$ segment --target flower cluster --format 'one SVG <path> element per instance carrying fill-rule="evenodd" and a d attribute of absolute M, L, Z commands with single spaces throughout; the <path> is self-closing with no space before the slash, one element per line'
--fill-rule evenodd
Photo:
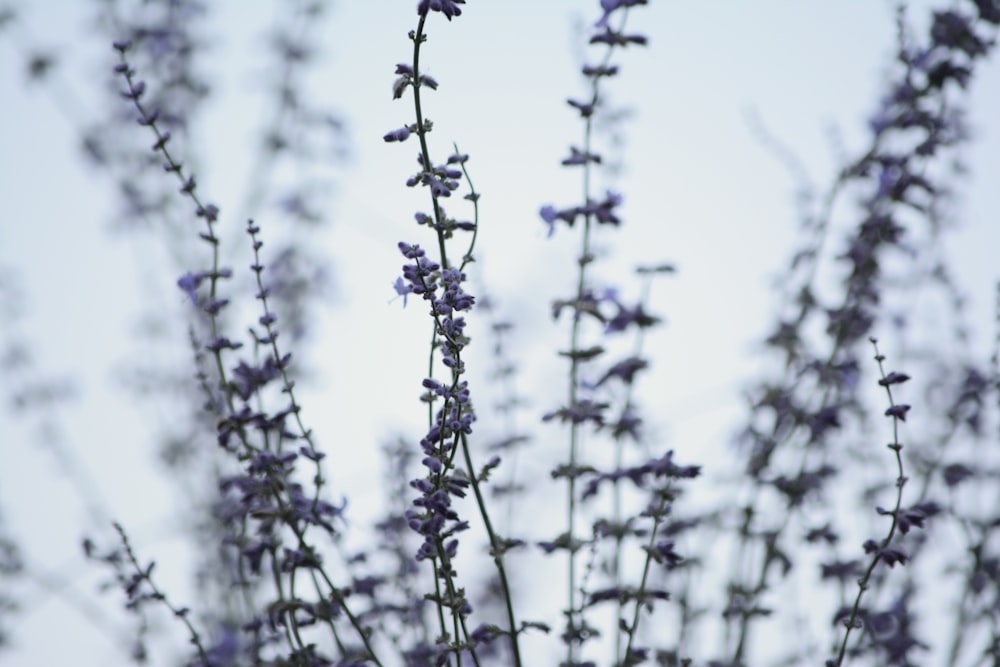
<path fill-rule="evenodd" d="M 412 65 L 398 64 L 392 97 L 399 100 L 407 89 L 412 89 L 415 121 L 383 135 L 384 142 L 403 142 L 416 133 L 421 147 L 417 157 L 419 171 L 406 180 L 407 187 L 426 187 L 431 199 L 431 213 L 419 211 L 415 214 L 416 223 L 430 228 L 435 234 L 440 258 L 432 261 L 421 246 L 400 241 L 397 248 L 408 261 L 393 287 L 399 295 L 417 294 L 428 304 L 433 326 L 430 344 L 432 361 L 440 349 L 440 362 L 449 379 L 424 378 L 422 400 L 428 403 L 430 417 L 427 431 L 420 441 L 424 473 L 410 483 L 419 494 L 405 515 L 408 525 L 423 538 L 415 559 L 431 563 L 436 581 L 435 592 L 425 596 L 438 608 L 439 641 L 424 657 L 440 665 L 452 654 L 470 654 L 474 662 L 501 629 L 482 624 L 471 630 L 466 622 L 473 610 L 464 588 L 459 585 L 454 562 L 458 552 L 459 534 L 470 526 L 454 509 L 453 498 L 464 498 L 471 487 L 487 532 L 506 603 L 510 654 L 515 665 L 520 665 L 518 633 L 503 561 L 504 552 L 518 543 L 502 539 L 494 532 L 480 487 L 501 461 L 495 456 L 479 471 L 474 467 L 469 438 L 475 418 L 463 354 L 469 342 L 464 314 L 472 309 L 476 299 L 465 290 L 465 266 L 472 261 L 478 223 L 478 194 L 471 188 L 466 198 L 474 204 L 476 215 L 474 222 L 458 221 L 447 215 L 442 202 L 460 187 L 462 177 L 468 181 L 466 166 L 469 157 L 456 151 L 440 166 L 432 161 L 427 137 L 434 125 L 423 116 L 421 94 L 423 89 L 437 90 L 438 82 L 419 69 L 421 46 L 426 42 L 425 25 L 430 10 L 442 13 L 450 20 L 462 13 L 457 2 L 431 0 L 418 5 L 419 25 L 409 36 L 414 45 Z M 450 262 L 447 242 L 453 238 L 457 230 L 473 234 L 459 264 Z"/>
<path fill-rule="evenodd" d="M 325 455 L 316 445 L 311 431 L 303 423 L 290 372 L 291 354 L 280 352 L 276 313 L 269 307 L 272 289 L 265 284 L 260 227 L 251 220 L 246 224 L 255 260 L 250 265 L 261 313 L 249 331 L 255 358 L 230 359 L 245 346 L 223 334 L 221 313 L 231 302 L 219 296 L 220 280 L 232 278 L 232 270 L 218 267 L 220 242 L 215 230 L 221 214 L 217 206 L 203 203 L 196 192 L 196 180 L 168 150 L 169 132 L 160 130 L 157 110 L 149 110 L 142 102 L 146 87 L 124 57 L 131 47 L 127 41 L 114 44 L 122 59 L 115 70 L 127 83 L 123 94 L 140 113 L 139 123 L 151 129 L 158 139 L 151 149 L 163 156 L 165 170 L 180 179 L 180 193 L 194 203 L 196 217 L 205 220 L 206 230 L 200 236 L 212 249 L 212 269 L 185 273 L 176 283 L 204 318 L 200 323 L 211 337 L 203 347 L 214 358 L 214 369 L 199 369 L 199 380 L 206 397 L 204 407 L 217 418 L 217 443 L 239 467 L 238 473 L 220 475 L 213 517 L 222 536 L 223 561 L 228 562 L 233 585 L 248 591 L 261 589 L 269 574 L 279 579 L 265 613 L 245 608 L 241 626 L 243 640 L 233 639 L 247 657 L 256 660 L 275 643 L 285 643 L 290 659 L 325 665 L 328 659 L 302 636 L 303 629 L 346 616 L 358 637 L 358 646 L 341 645 L 341 655 L 348 660 L 377 660 L 365 631 L 345 603 L 352 590 L 335 585 L 325 570 L 323 556 L 309 534 L 311 527 L 318 527 L 335 542 L 346 503 L 334 504 L 320 497 L 325 482 L 320 463 Z M 312 463 L 315 469 L 311 490 L 296 479 L 299 457 Z M 316 597 L 312 600 L 286 593 L 282 579 L 294 590 L 298 579 L 309 581 Z M 280 387 L 281 407 L 266 409 L 272 384 Z M 201 666 L 216 664 L 206 651 L 200 650 Z M 145 582 L 150 577 L 135 565 Z M 149 599 L 163 599 L 155 593 Z"/>

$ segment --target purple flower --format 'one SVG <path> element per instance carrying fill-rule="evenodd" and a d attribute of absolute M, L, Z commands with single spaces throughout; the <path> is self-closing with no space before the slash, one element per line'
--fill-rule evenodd
<path fill-rule="evenodd" d="M 442 12 L 450 22 L 452 17 L 461 15 L 462 11 L 458 5 L 465 4 L 465 0 L 420 0 L 418 3 L 417 14 L 424 17 L 429 11 Z"/>
<path fill-rule="evenodd" d="M 897 418 L 902 421 L 905 421 L 907 412 L 911 409 L 911 405 L 901 404 L 899 405 L 895 405 L 885 410 L 885 415 Z"/>
<path fill-rule="evenodd" d="M 219 213 L 219 208 L 213 204 L 209 204 L 204 206 L 199 206 L 196 212 L 197 217 L 204 217 L 210 224 L 217 221 Z"/>
<path fill-rule="evenodd" d="M 941 471 L 946 485 L 950 488 L 957 486 L 975 474 L 969 467 L 959 463 L 946 465 Z"/>
<path fill-rule="evenodd" d="M 574 225 L 576 217 L 581 213 L 580 207 L 573 207 L 566 209 L 558 210 L 550 205 L 544 205 L 539 211 L 540 217 L 545 221 L 549 229 L 547 237 L 553 236 L 555 228 L 555 221 L 560 220 L 566 222 L 567 226 L 571 227 Z"/>
<path fill-rule="evenodd" d="M 555 208 L 550 205 L 545 205 L 539 210 L 540 217 L 545 221 L 548 226 L 548 230 L 547 237 L 551 237 L 555 231 L 555 222 L 558 218 L 558 214 Z"/>
<path fill-rule="evenodd" d="M 624 47 L 630 44 L 647 45 L 647 39 L 644 35 L 619 33 L 607 27 L 604 32 L 592 36 L 590 40 L 591 44 L 603 43 L 609 46 L 619 46 Z"/>
<path fill-rule="evenodd" d="M 130 85 L 130 89 L 121 93 L 124 98 L 136 101 L 143 95 L 146 89 L 146 85 L 144 81 L 138 81 Z"/>
<path fill-rule="evenodd" d="M 968 18 L 954 11 L 935 12 L 933 25 L 931 29 L 931 37 L 936 44 L 965 52 L 971 58 L 984 55 L 988 52 L 988 44 L 975 33 Z"/>
<path fill-rule="evenodd" d="M 624 332 L 629 326 L 636 326 L 641 329 L 650 327 L 660 322 L 659 318 L 645 312 L 641 303 L 631 308 L 615 300 L 615 304 L 618 308 L 618 313 L 611 319 L 607 323 L 605 327 L 605 333 Z"/>
<path fill-rule="evenodd" d="M 911 378 L 906 374 L 892 371 L 884 378 L 879 380 L 878 384 L 882 386 L 886 386 L 903 383 L 909 380 Z"/>
<path fill-rule="evenodd" d="M 891 568 L 897 563 L 905 565 L 908 559 L 908 555 L 900 549 L 890 547 L 882 548 L 873 540 L 869 539 L 863 545 L 864 551 L 869 554 L 875 553 L 877 558 L 882 560 Z"/>
<path fill-rule="evenodd" d="M 601 0 L 601 6 L 604 12 L 602 18 L 596 23 L 596 27 L 606 27 L 610 17 L 616 10 L 635 6 L 647 4 L 648 0 Z"/>
<path fill-rule="evenodd" d="M 495 626 L 488 625 L 484 623 L 478 626 L 470 635 L 470 639 L 477 644 L 489 644 L 498 633 L 499 629 Z"/>
<path fill-rule="evenodd" d="M 397 294 L 398 295 L 403 297 L 403 304 L 405 309 L 407 302 L 408 295 L 413 292 L 413 287 L 404 282 L 402 277 L 397 277 L 393 287 Z"/>
<path fill-rule="evenodd" d="M 614 377 L 621 379 L 626 384 L 631 384 L 637 372 L 648 367 L 648 361 L 634 356 L 625 359 L 611 367 L 598 382 L 595 386 L 601 386 L 608 380 Z"/>
<path fill-rule="evenodd" d="M 242 400 L 246 401 L 268 383 L 281 377 L 281 372 L 273 356 L 269 356 L 260 366 L 252 366 L 241 360 L 237 367 L 233 369 L 231 385 Z"/>
<path fill-rule="evenodd" d="M 198 300 L 197 290 L 203 278 L 203 274 L 195 274 L 188 271 L 178 279 L 176 285 L 190 298 L 192 305 L 197 306 Z"/>
<path fill-rule="evenodd" d="M 610 224 L 619 225 L 621 221 L 614 213 L 614 208 L 622 203 L 622 199 L 621 195 L 609 190 L 606 194 L 605 199 L 600 201 L 589 201 L 586 206 L 576 209 L 576 213 L 595 216 L 599 224 Z"/>
<path fill-rule="evenodd" d="M 608 77 L 617 75 L 618 71 L 618 66 L 614 65 L 604 65 L 596 66 L 586 65 L 581 69 L 584 76 L 591 78 Z"/>
<path fill-rule="evenodd" d="M 240 349 L 244 345 L 241 343 L 232 341 L 226 337 L 220 336 L 207 345 L 205 348 L 214 353 L 220 352 L 220 351 L 225 349 L 234 350 Z"/>
<path fill-rule="evenodd" d="M 862 574 L 861 562 L 855 560 L 837 561 L 821 564 L 821 579 L 835 579 L 844 582 L 856 578 Z"/>
<path fill-rule="evenodd" d="M 592 422 L 597 426 L 602 426 L 604 422 L 603 412 L 611 406 L 607 403 L 601 403 L 588 399 L 581 399 L 569 407 L 562 407 L 555 411 L 543 415 L 543 421 L 549 421 L 557 417 L 563 422 L 570 422 L 574 424 L 581 424 L 588 421 Z"/>
<path fill-rule="evenodd" d="M 674 542 L 669 540 L 663 540 L 656 543 L 651 547 L 646 548 L 647 552 L 653 560 L 659 564 L 664 565 L 669 569 L 675 568 L 682 562 L 683 558 L 674 549 Z"/>
<path fill-rule="evenodd" d="M 587 102 L 581 102 L 570 98 L 567 103 L 578 110 L 583 118 L 588 118 L 592 116 L 595 108 L 595 104 Z"/>
<path fill-rule="evenodd" d="M 602 158 L 598 154 L 582 151 L 575 147 L 571 147 L 571 155 L 563 160 L 561 164 L 565 166 L 577 166 L 584 165 L 591 162 L 597 164 L 601 164 Z"/>
<path fill-rule="evenodd" d="M 383 140 L 386 142 L 404 142 L 410 135 L 410 131 L 408 127 L 405 126 L 398 129 L 390 131 L 383 136 Z"/>
<path fill-rule="evenodd" d="M 897 511 L 887 510 L 881 507 L 876 507 L 877 514 L 883 515 L 894 516 L 896 519 L 898 528 L 903 535 L 907 534 L 912 527 L 923 528 L 926 519 L 939 513 L 941 508 L 935 502 L 925 502 L 914 506 L 908 509 L 904 508 Z"/>

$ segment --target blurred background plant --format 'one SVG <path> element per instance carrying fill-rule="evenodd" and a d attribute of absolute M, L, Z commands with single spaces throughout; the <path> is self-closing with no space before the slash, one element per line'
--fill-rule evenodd
<path fill-rule="evenodd" d="M 591 291 L 572 294 L 579 251 L 560 227 L 550 240 L 538 205 L 578 198 L 578 183 L 554 165 L 572 136 L 562 98 L 584 99 L 566 81 L 590 59 L 583 49 L 602 12 L 591 3 L 552 3 L 527 22 L 472 4 L 450 23 L 434 15 L 426 65 L 442 85 L 429 100 L 439 150 L 450 153 L 452 138 L 472 155 L 485 206 L 471 278 L 479 308 L 469 316 L 473 342 L 497 337 L 469 361 L 483 462 L 496 450 L 504 459 L 490 480 L 502 534 L 544 545 L 509 556 L 520 616 L 582 638 L 584 610 L 601 636 L 581 654 L 606 665 L 614 655 L 666 664 L 795 664 L 834 657 L 847 616 L 860 622 L 846 655 L 858 664 L 990 664 L 998 659 L 997 343 L 988 323 L 995 315 L 996 207 L 976 181 L 999 169 L 989 110 L 999 97 L 991 55 L 1000 9 L 990 0 L 970 0 L 945 8 L 915 2 L 903 13 L 887 3 L 757 13 L 754 23 L 696 8 L 639 7 L 628 26 L 651 38 L 655 53 L 631 52 L 593 119 L 595 187 L 582 204 L 611 190 L 625 192 L 621 242 L 605 236 L 585 254 L 597 273 Z M 414 167 L 378 139 L 399 121 L 388 78 L 415 23 L 411 2 L 392 3 L 392 11 L 310 2 L 205 5 L 187 0 L 6 6 L 0 12 L 8 127 L 2 136 L 8 223 L 0 227 L 3 389 L 10 410 L 3 423 L 0 626 L 14 664 L 43 664 L 85 654 L 101 661 L 181 664 L 191 659 L 182 625 L 154 607 L 138 621 L 118 612 L 120 594 L 93 595 L 96 587 L 132 586 L 130 596 L 156 595 L 144 566 L 156 559 L 156 587 L 203 632 L 202 660 L 230 664 L 233 638 L 256 591 L 230 587 L 233 563 L 219 482 L 239 471 L 217 444 L 219 416 L 205 410 L 207 320 L 195 318 L 177 279 L 207 266 L 198 220 L 121 92 L 110 42 L 131 40 L 128 58 L 175 156 L 220 207 L 217 267 L 232 267 L 228 306 L 213 314 L 212 325 L 233 335 L 272 312 L 304 415 L 325 454 L 329 500 L 349 499 L 343 528 L 330 546 L 354 614 L 400 656 L 435 643 L 421 597 L 430 579 L 409 560 L 420 544 L 405 528 L 416 444 L 426 414 L 413 387 L 426 375 L 426 331 L 391 289 L 400 264 L 396 242 L 413 232 L 411 194 L 396 192 Z M 565 393 L 565 358 L 584 355 L 548 318 L 551 300 L 580 313 L 585 304 L 608 323 L 663 310 L 670 327 L 642 342 L 602 341 L 627 360 L 585 373 L 579 385 L 616 411 L 592 436 L 635 437 L 635 461 L 593 448 L 580 479 L 598 502 L 561 548 L 580 549 L 579 598 L 564 617 L 566 563 L 540 554 L 558 544 L 566 502 L 547 472 L 566 463 L 555 427 L 537 422 Z M 704 474 L 660 493 L 673 507 L 646 532 L 624 520 L 619 484 L 644 475 L 639 459 L 672 449 Z M 868 336 L 877 335 L 892 370 L 905 371 L 904 502 L 894 507 L 898 478 L 886 425 Z M 501 597 L 475 526 L 456 561 L 476 613 L 502 628 Z M 669 596 L 641 626 L 622 610 L 646 600 L 622 583 L 642 573 L 619 552 L 626 538 L 656 538 L 650 588 Z M 876 567 L 861 607 L 851 610 L 867 556 L 861 543 L 884 538 L 888 521 L 907 523 L 904 568 Z M 558 639 L 527 632 L 532 657 L 559 661 Z M 776 277 L 776 308 L 755 279 L 787 254 L 790 266 Z M 644 282 L 667 259 L 680 269 L 648 296 Z M 86 535 L 89 555 L 116 566 L 116 575 L 85 563 L 78 546 Z M 263 267 L 270 310 L 260 311 L 260 293 L 250 263 Z M 112 524 L 124 524 L 138 559 L 130 564 Z M 516 37 L 520 46 L 491 51 L 483 34 Z M 796 187 L 797 237 L 784 195 L 789 176 Z M 248 218 L 260 224 L 260 257 L 246 236 Z M 708 44 L 691 25 L 715 25 L 720 41 Z M 752 25 L 782 26 L 765 45 Z M 574 16 L 566 47 L 552 38 Z M 815 129 L 831 119 L 846 123 L 825 136 Z M 54 625 L 67 639 L 44 645 Z M 531 439 L 531 456 L 510 449 Z M 529 399 L 506 382 L 516 374 Z"/>

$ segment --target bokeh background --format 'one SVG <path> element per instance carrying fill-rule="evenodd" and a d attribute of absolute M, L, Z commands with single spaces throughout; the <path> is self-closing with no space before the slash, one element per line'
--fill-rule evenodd
<path fill-rule="evenodd" d="M 0 31 L 0 268 L 8 311 L 0 330 L 27 344 L 37 376 L 58 378 L 68 397 L 39 412 L 11 406 L 0 415 L 0 507 L 5 529 L 20 545 L 28 573 L 10 591 L 22 608 L 7 627 L 11 642 L 0 663 L 18 666 L 122 664 L 120 593 L 95 593 L 105 574 L 82 557 L 81 537 L 106 534 L 111 517 L 127 526 L 139 551 L 157 559 L 160 580 L 182 600 L 192 591 L 186 568 L 191 561 L 178 480 L 164 475 L 156 439 L 177 415 L 168 403 L 140 399 L 128 379 L 136 363 L 153 359 L 182 370 L 190 360 L 186 339 L 155 345 L 147 334 L 164 319 L 183 331 L 190 309 L 175 284 L 185 258 L 201 253 L 199 221 L 191 216 L 189 254 L 179 258 L 177 230 L 121 228 L 122 209 L 111 178 L 83 155 L 82 129 L 126 102 L 108 95 L 105 83 L 116 54 L 93 18 L 102 2 L 45 0 L 7 4 L 18 15 Z M 844 159 L 867 146 L 867 120 L 876 109 L 895 50 L 896 4 L 879 0 L 654 3 L 633 13 L 629 26 L 650 36 L 650 47 L 621 53 L 622 75 L 610 85 L 611 102 L 625 113 L 618 144 L 601 135 L 622 166 L 599 181 L 625 194 L 622 231 L 601 237 L 600 276 L 619 281 L 623 294 L 638 294 L 630 272 L 637 263 L 673 262 L 678 274 L 655 285 L 654 304 L 669 322 L 650 342 L 656 371 L 643 384 L 652 429 L 687 462 L 722 460 L 742 413 L 741 389 L 767 366 L 758 347 L 779 305 L 773 283 L 794 250 L 802 188 L 822 196 Z M 350 519 L 362 531 L 380 507 L 380 446 L 397 434 L 419 437 L 425 413 L 417 400 L 426 362 L 427 327 L 421 306 L 404 308 L 391 289 L 402 263 L 395 244 L 401 240 L 430 244 L 426 231 L 412 222 L 426 195 L 403 185 L 414 168 L 414 144 L 385 144 L 381 136 L 412 119 L 410 100 L 392 101 L 393 66 L 411 58 L 407 32 L 417 25 L 411 0 L 330 3 L 309 29 L 316 56 L 299 85 L 337 120 L 337 136 L 316 149 L 324 155 L 322 216 L 329 221 L 309 241 L 324 258 L 328 285 L 313 311 L 298 361 L 309 370 L 300 387 L 306 416 L 328 453 L 333 494 L 350 498 Z M 537 212 L 541 204 L 570 205 L 579 198 L 579 175 L 558 165 L 580 134 L 579 121 L 564 100 L 584 90 L 576 73 L 586 51 L 581 34 L 597 14 L 597 2 L 510 0 L 496 4 L 473 0 L 451 24 L 434 15 L 422 61 L 441 86 L 426 98 L 426 114 L 435 122 L 432 149 L 442 159 L 457 141 L 481 196 L 481 229 L 473 281 L 493 295 L 503 316 L 517 323 L 512 340 L 530 402 L 518 419 L 544 445 L 559 433 L 538 419 L 562 397 L 564 327 L 550 320 L 548 303 L 570 291 L 576 242 L 564 228 L 548 239 Z M 273 105 L 271 42 L 289 7 L 283 2 L 231 0 L 205 3 L 201 68 L 212 91 L 197 125 L 177 143 L 195 155 L 200 192 L 222 208 L 222 223 L 243 246 L 230 248 L 237 272 L 250 262 L 249 246 L 239 234 L 246 213 L 258 219 L 266 243 L 279 215 L 272 192 L 258 202 L 250 171 Z M 944 250 L 967 297 L 971 349 L 987 350 L 991 342 L 1000 229 L 995 183 L 1000 170 L 1000 69 L 995 62 L 980 69 L 972 85 L 966 175 L 957 183 L 954 211 L 960 223 Z M 145 146 L 153 142 L 145 128 L 125 127 L 119 140 Z M 930 2 L 910 2 L 909 18 L 917 29 L 925 25 Z M 44 77 L 31 76 L 28 66 L 40 53 L 54 58 Z M 544 457 L 530 456 L 521 468 L 545 481 Z M 849 225 L 850 201 L 835 213 Z M 274 179 L 295 180 L 295 171 L 277 171 Z"/>

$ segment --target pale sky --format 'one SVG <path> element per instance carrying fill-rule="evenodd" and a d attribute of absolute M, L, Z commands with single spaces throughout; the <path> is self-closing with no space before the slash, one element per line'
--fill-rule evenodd
<path fill-rule="evenodd" d="M 692 464 L 723 449 L 742 413 L 738 394 L 760 366 L 755 348 L 776 309 L 770 283 L 790 257 L 796 224 L 793 180 L 755 134 L 752 117 L 798 155 L 819 194 L 832 182 L 840 152 L 853 157 L 866 146 L 866 119 L 875 108 L 893 52 L 894 10 L 880 0 L 716 2 L 654 0 L 631 15 L 629 28 L 649 35 L 651 46 L 621 55 L 622 75 L 610 85 L 613 101 L 635 110 L 626 128 L 625 173 L 613 185 L 625 196 L 625 225 L 608 243 L 615 258 L 599 266 L 601 275 L 620 275 L 624 293 L 637 294 L 625 271 L 637 263 L 674 262 L 680 271 L 654 288 L 654 304 L 670 323 L 651 340 L 657 373 L 647 386 L 655 427 Z M 149 431 L 170 414 L 133 401 L 116 379 L 128 362 L 145 353 L 136 321 L 143 304 L 183 312 L 184 299 L 158 236 L 111 236 L 111 183 L 80 161 L 77 131 L 105 105 L 99 72 L 114 63 L 112 48 L 85 23 L 91 3 L 47 0 L 16 3 L 21 19 L 0 37 L 0 267 L 17 272 L 27 311 L 19 330 L 28 335 L 41 369 L 73 378 L 79 398 L 60 412 L 61 435 L 115 517 L 131 528 L 137 545 L 184 597 L 184 545 L 175 538 L 174 485 L 159 478 Z M 360 524 L 378 508 L 378 445 L 398 432 L 419 436 L 424 412 L 418 402 L 428 327 L 422 310 L 389 300 L 402 261 L 395 244 L 401 240 L 431 245 L 412 217 L 426 196 L 402 184 L 414 168 L 414 144 L 384 144 L 382 134 L 412 120 L 412 106 L 391 98 L 394 64 L 410 60 L 408 31 L 417 25 L 413 0 L 336 3 L 321 27 L 322 60 L 311 78 L 315 99 L 328 101 L 347 121 L 353 157 L 338 173 L 325 237 L 337 289 L 309 358 L 318 381 L 303 389 L 306 419 L 339 457 L 331 478 Z M 533 407 L 521 422 L 528 427 L 562 397 L 561 363 L 553 354 L 567 336 L 548 316 L 548 301 L 567 293 L 576 243 L 564 228 L 549 240 L 536 212 L 541 204 L 570 205 L 577 200 L 577 177 L 558 166 L 571 144 L 579 144 L 580 124 L 563 100 L 578 95 L 576 23 L 597 16 L 597 0 L 470 0 L 463 15 L 450 23 L 432 16 L 422 63 L 441 86 L 425 100 L 436 154 L 443 157 L 457 141 L 481 195 L 480 276 L 518 326 L 514 341 L 525 356 L 523 386 L 532 390 Z M 262 116 L 259 88 L 265 54 L 260 45 L 280 3 L 229 1 L 210 4 L 211 59 L 203 65 L 217 87 L 207 125 L 198 130 L 200 189 L 227 214 L 244 199 L 248 150 Z M 81 556 L 78 540 L 93 527 L 51 453 L 30 440 L 34 431 L 5 413 L 0 418 L 0 507 L 8 530 L 20 540 L 34 572 L 60 574 L 70 581 L 72 595 L 89 599 L 118 623 L 119 595 L 94 595 L 99 575 Z M 990 342 L 999 230 L 995 180 L 1000 172 L 1000 70 L 994 62 L 976 73 L 971 120 L 976 139 L 965 157 L 971 172 L 961 194 L 962 227 L 949 248 L 959 283 L 968 290 L 974 345 L 982 352 Z M 64 598 L 27 585 L 20 593 L 24 609 L 10 629 L 15 643 L 1 661 L 12 666 L 121 664 L 117 647 L 89 623 L 94 618 Z M 24 46 L 53 48 L 61 61 L 51 84 L 25 85 Z M 152 139 L 136 130 L 135 140 L 146 146 Z M 850 201 L 840 210 L 849 222 Z"/>

